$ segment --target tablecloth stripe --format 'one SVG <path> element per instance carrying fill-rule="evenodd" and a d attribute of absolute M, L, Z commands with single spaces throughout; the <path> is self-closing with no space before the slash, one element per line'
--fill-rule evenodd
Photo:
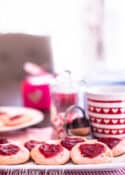
<path fill-rule="evenodd" d="M 121 168 L 123 169 L 112 170 L 106 171 L 69 171 L 64 173 L 63 175 L 125 175 L 125 168 Z"/>
<path fill-rule="evenodd" d="M 106 171 L 78 171 L 74 170 L 70 171 L 65 170 L 61 171 L 57 170 L 49 170 L 45 171 L 37 170 L 14 170 L 16 171 L 8 170 L 9 171 L 4 170 L 0 171 L 0 175 L 125 175 L 125 168 L 121 168 L 123 169 L 114 170 Z"/>

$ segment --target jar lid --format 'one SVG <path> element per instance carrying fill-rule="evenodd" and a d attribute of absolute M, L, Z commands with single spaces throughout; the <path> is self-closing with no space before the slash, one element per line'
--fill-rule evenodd
<path fill-rule="evenodd" d="M 54 79 L 52 75 L 48 74 L 44 75 L 32 76 L 28 76 L 27 79 L 30 84 L 36 85 L 47 84 L 51 84 L 52 83 Z"/>
<path fill-rule="evenodd" d="M 76 92 L 78 88 L 78 83 L 75 81 L 73 79 L 70 71 L 65 71 L 63 72 L 57 76 L 55 80 L 54 89 L 56 92 L 71 93 Z"/>

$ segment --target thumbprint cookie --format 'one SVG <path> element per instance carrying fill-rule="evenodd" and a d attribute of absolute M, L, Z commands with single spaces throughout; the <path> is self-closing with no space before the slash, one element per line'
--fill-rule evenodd
<path fill-rule="evenodd" d="M 4 124 L 7 126 L 15 126 L 23 124 L 28 122 L 31 121 L 31 117 L 27 116 L 23 114 L 16 114 L 18 115 L 11 116 L 5 120 Z"/>
<path fill-rule="evenodd" d="M 4 142 L 3 140 L 1 145 L 0 143 L 0 165 L 15 165 L 24 163 L 28 161 L 30 156 L 29 152 L 25 147 L 18 145 L 14 143 L 4 143 Z"/>
<path fill-rule="evenodd" d="M 112 151 L 114 157 L 117 156 L 121 156 L 119 155 L 125 154 L 125 138 L 117 138 L 113 137 L 115 138 L 110 137 L 108 138 L 103 138 L 97 139 L 100 141 L 106 144 Z"/>
<path fill-rule="evenodd" d="M 61 145 L 62 144 L 56 143 L 44 142 L 44 143 L 36 147 L 31 150 L 31 156 L 33 160 L 34 160 L 36 164 L 47 165 L 59 165 L 64 164 L 69 160 L 70 156 L 70 152 Z"/>
<path fill-rule="evenodd" d="M 35 147 L 43 143 L 43 141 L 33 140 L 28 140 L 30 141 L 26 141 L 24 144 L 24 148 L 25 147 L 30 151 Z"/>
<path fill-rule="evenodd" d="M 61 140 L 61 145 L 67 149 L 70 150 L 78 143 L 86 141 L 86 138 L 78 136 L 66 136 L 65 138 Z"/>
<path fill-rule="evenodd" d="M 112 151 L 103 143 L 95 141 L 86 141 L 88 142 L 79 143 L 72 148 L 71 153 L 71 158 L 73 162 L 73 163 L 78 164 L 93 164 L 108 163 L 112 161 Z"/>

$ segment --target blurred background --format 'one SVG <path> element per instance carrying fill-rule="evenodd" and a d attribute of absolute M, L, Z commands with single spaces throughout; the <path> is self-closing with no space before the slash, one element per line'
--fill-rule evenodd
<path fill-rule="evenodd" d="M 16 93 L 15 87 L 24 77 L 23 64 L 28 61 L 36 63 L 40 65 L 49 72 L 54 72 L 59 73 L 67 69 L 71 71 L 75 79 L 84 79 L 89 82 L 100 81 L 106 81 L 110 82 L 117 81 L 124 83 L 125 66 L 124 62 L 125 48 L 125 20 L 124 22 L 125 12 L 124 8 L 125 2 L 122 0 L 58 0 L 20 0 L 22 1 L 14 0 L 0 0 L 0 82 L 0 97 L 1 99 L 0 104 L 13 104 L 13 101 L 7 102 L 4 93 L 8 98 Z M 18 104 L 18 100 L 16 97 L 15 99 Z"/>

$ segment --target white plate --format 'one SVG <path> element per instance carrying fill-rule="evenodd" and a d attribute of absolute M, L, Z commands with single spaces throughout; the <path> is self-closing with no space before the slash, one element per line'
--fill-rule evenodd
<path fill-rule="evenodd" d="M 20 165 L 2 166 L 4 165 L 0 166 L 0 169 L 9 170 L 9 169 L 16 170 L 41 170 L 45 171 L 50 170 L 58 170 L 62 171 L 67 170 L 87 170 L 91 171 L 96 170 L 114 170 L 120 168 L 125 168 L 125 155 L 122 155 L 122 156 L 115 158 L 114 158 L 112 163 L 98 164 L 93 164 L 89 165 L 91 164 L 85 165 L 75 165 L 71 163 L 68 163 L 64 165 L 53 166 L 47 165 L 49 166 L 45 165 L 37 165 L 32 162 L 30 162 Z"/>
<path fill-rule="evenodd" d="M 19 107 L 0 107 L 0 112 L 2 111 L 6 112 L 6 111 L 13 115 L 19 114 L 23 114 L 21 113 L 28 115 L 26 116 L 30 115 L 31 119 L 32 117 L 31 121 L 28 122 L 17 126 L 1 126 L 0 128 L 0 132 L 6 132 L 13 131 L 26 128 L 30 126 L 36 125 L 37 124 L 41 122 L 42 120 L 43 122 L 44 117 L 43 113 L 37 110 L 31 108 Z"/>

